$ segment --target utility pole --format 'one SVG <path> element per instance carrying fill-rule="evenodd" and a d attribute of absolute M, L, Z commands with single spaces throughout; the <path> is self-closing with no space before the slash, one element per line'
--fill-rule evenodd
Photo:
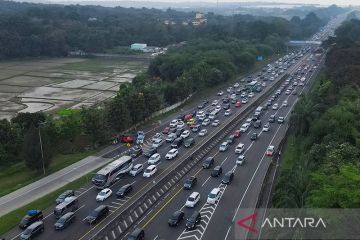
<path fill-rule="evenodd" d="M 40 131 L 41 127 L 41 124 L 39 124 L 38 129 L 39 136 L 40 146 L 42 158 L 42 162 L 43 174 L 44 175 L 46 174 L 44 160 L 43 147 L 42 143 L 41 130 Z"/>

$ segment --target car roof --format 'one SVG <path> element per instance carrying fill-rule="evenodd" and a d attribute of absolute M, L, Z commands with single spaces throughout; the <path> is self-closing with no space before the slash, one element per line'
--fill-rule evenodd
<path fill-rule="evenodd" d="M 195 192 L 191 193 L 190 197 L 195 197 L 199 195 L 199 192 Z"/>
<path fill-rule="evenodd" d="M 44 223 L 41 221 L 37 221 L 33 223 L 27 228 L 32 229 Z"/>
<path fill-rule="evenodd" d="M 133 166 L 135 167 L 140 167 L 144 165 L 139 163 L 135 165 Z"/>
<path fill-rule="evenodd" d="M 218 193 L 220 190 L 219 188 L 215 188 L 213 189 L 212 189 L 211 193 L 214 194 Z"/>
<path fill-rule="evenodd" d="M 148 169 L 153 169 L 157 167 L 155 165 L 151 165 L 146 168 Z"/>

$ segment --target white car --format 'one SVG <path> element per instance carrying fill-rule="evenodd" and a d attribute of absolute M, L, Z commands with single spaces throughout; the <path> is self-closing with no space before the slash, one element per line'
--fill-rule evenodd
<path fill-rule="evenodd" d="M 252 118 L 248 118 L 246 121 L 246 123 L 251 124 L 252 122 Z"/>
<path fill-rule="evenodd" d="M 182 129 L 185 125 L 186 124 L 182 121 L 179 121 L 177 125 L 177 129 Z"/>
<path fill-rule="evenodd" d="M 157 165 L 160 161 L 161 157 L 159 153 L 156 153 L 152 155 L 148 160 L 148 164 L 151 165 Z"/>
<path fill-rule="evenodd" d="M 263 130 L 264 132 L 268 132 L 270 129 L 270 124 L 268 123 L 263 126 Z"/>
<path fill-rule="evenodd" d="M 241 98 L 245 98 L 246 97 L 246 93 L 244 92 L 242 92 L 240 96 Z"/>
<path fill-rule="evenodd" d="M 241 102 L 242 104 L 246 104 L 248 101 L 248 99 L 246 98 L 242 98 Z"/>
<path fill-rule="evenodd" d="M 232 115 L 230 114 L 232 113 L 231 109 L 227 109 L 224 114 L 226 116 Z"/>
<path fill-rule="evenodd" d="M 142 172 L 143 170 L 143 164 L 136 164 L 136 166 L 135 164 L 129 172 L 129 175 L 134 176 L 135 176 Z"/>
<path fill-rule="evenodd" d="M 218 104 L 218 100 L 213 100 L 212 105 L 212 106 L 216 106 Z"/>
<path fill-rule="evenodd" d="M 167 160 L 171 160 L 177 156 L 178 154 L 178 150 L 174 148 L 175 149 L 172 149 L 167 153 L 165 157 Z"/>
<path fill-rule="evenodd" d="M 156 173 L 157 169 L 158 168 L 154 165 L 151 165 L 147 167 L 143 174 L 143 177 L 147 177 L 147 178 L 152 176 Z"/>
<path fill-rule="evenodd" d="M 247 131 L 249 128 L 250 124 L 246 123 L 245 123 L 241 126 L 240 131 L 240 132 L 244 132 L 243 133 Z"/>
<path fill-rule="evenodd" d="M 288 106 L 288 102 L 285 100 L 282 104 L 283 107 L 287 107 Z"/>
<path fill-rule="evenodd" d="M 208 126 L 210 123 L 210 119 L 204 119 L 203 123 L 202 121 L 202 126 Z"/>
<path fill-rule="evenodd" d="M 172 129 L 173 128 L 177 126 L 178 122 L 178 121 L 179 120 L 175 119 L 171 121 L 169 125 Z"/>
<path fill-rule="evenodd" d="M 250 98 L 254 97 L 254 93 L 252 92 L 251 91 L 248 95 L 249 99 Z"/>
<path fill-rule="evenodd" d="M 304 82 L 300 82 L 299 85 L 300 86 L 304 86 Z"/>
<path fill-rule="evenodd" d="M 208 194 L 207 203 L 210 204 L 216 204 L 219 200 L 221 196 L 221 193 L 220 188 L 215 188 Z"/>
<path fill-rule="evenodd" d="M 191 208 L 195 207 L 198 202 L 199 202 L 200 198 L 200 193 L 198 192 L 193 192 L 188 198 L 185 204 L 186 207 L 190 207 Z"/>
<path fill-rule="evenodd" d="M 278 104 L 276 103 L 274 104 L 273 104 L 272 108 L 273 110 L 277 110 L 278 108 Z"/>
<path fill-rule="evenodd" d="M 189 130 L 185 130 L 185 132 L 184 130 L 180 137 L 184 139 L 188 137 L 189 137 L 190 133 L 190 131 Z"/>
<path fill-rule="evenodd" d="M 233 86 L 235 87 L 233 88 L 238 88 L 239 87 L 239 83 L 235 83 Z"/>
<path fill-rule="evenodd" d="M 236 161 L 237 166 L 238 165 L 242 165 L 243 164 L 245 160 L 245 156 L 243 155 L 239 155 Z"/>
<path fill-rule="evenodd" d="M 286 90 L 285 93 L 286 95 L 290 95 L 291 91 L 290 90 Z"/>
<path fill-rule="evenodd" d="M 261 86 L 264 87 L 266 87 L 266 83 L 264 81 Z"/>
<path fill-rule="evenodd" d="M 269 79 L 270 81 L 274 81 L 275 78 L 274 77 L 270 77 Z"/>
<path fill-rule="evenodd" d="M 219 105 L 218 104 L 215 108 L 216 111 L 220 111 L 221 110 L 221 106 Z"/>
<path fill-rule="evenodd" d="M 207 134 L 207 130 L 206 129 L 202 129 L 199 133 L 198 135 L 201 136 L 205 136 Z"/>
<path fill-rule="evenodd" d="M 294 82 L 293 85 L 293 86 L 297 86 L 298 84 L 298 82 Z"/>
<path fill-rule="evenodd" d="M 217 94 L 219 96 L 221 96 L 225 93 L 223 91 L 219 91 Z"/>
<path fill-rule="evenodd" d="M 223 152 L 227 150 L 229 146 L 229 144 L 226 140 L 226 142 L 224 142 L 220 145 L 219 150 L 221 152 Z"/>
<path fill-rule="evenodd" d="M 162 145 L 163 141 L 163 139 L 159 138 L 158 138 L 154 140 L 152 145 L 154 148 L 158 148 Z"/>
<path fill-rule="evenodd" d="M 220 121 L 218 120 L 214 120 L 211 125 L 215 127 L 219 125 L 220 123 Z"/>
<path fill-rule="evenodd" d="M 156 133 L 152 138 L 152 140 L 150 141 L 154 142 L 159 139 L 162 139 L 162 135 L 160 133 Z"/>
<path fill-rule="evenodd" d="M 104 201 L 109 197 L 111 196 L 112 192 L 112 190 L 108 188 L 106 188 L 104 189 L 98 193 L 97 198 L 96 196 L 96 201 Z"/>

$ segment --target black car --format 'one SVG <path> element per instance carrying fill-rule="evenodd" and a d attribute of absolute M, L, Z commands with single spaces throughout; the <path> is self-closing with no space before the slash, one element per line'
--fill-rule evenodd
<path fill-rule="evenodd" d="M 204 160 L 202 165 L 204 169 L 207 169 L 211 167 L 214 163 L 214 158 L 212 157 L 208 157 L 208 158 Z"/>
<path fill-rule="evenodd" d="M 136 145 L 137 146 L 132 147 L 130 151 L 130 156 L 133 158 L 135 158 L 141 155 L 143 151 L 141 147 Z"/>
<path fill-rule="evenodd" d="M 234 143 L 235 141 L 235 136 L 234 135 L 230 135 L 226 141 L 230 144 Z"/>
<path fill-rule="evenodd" d="M 62 230 L 66 228 L 69 225 L 74 222 L 75 218 L 75 213 L 73 212 L 69 212 L 64 215 L 54 224 L 55 230 Z"/>
<path fill-rule="evenodd" d="M 186 227 L 188 230 L 195 229 L 197 225 L 201 222 L 201 216 L 200 212 L 196 211 L 194 211 L 192 215 L 188 218 L 186 223 Z"/>
<path fill-rule="evenodd" d="M 211 173 L 211 176 L 214 177 L 219 177 L 222 173 L 222 167 L 219 165 L 215 167 Z"/>
<path fill-rule="evenodd" d="M 262 124 L 261 125 L 261 120 L 258 120 L 254 122 L 253 123 L 254 128 L 260 128 Z"/>
<path fill-rule="evenodd" d="M 109 207 L 106 205 L 100 205 L 88 215 L 85 219 L 86 222 L 90 224 L 96 223 L 97 222 L 106 216 L 109 212 Z"/>
<path fill-rule="evenodd" d="M 230 99 L 229 101 L 229 98 L 223 98 L 222 101 L 224 103 L 229 103 Z"/>
<path fill-rule="evenodd" d="M 226 104 L 224 104 L 223 109 L 226 110 L 230 109 L 230 104 L 228 103 Z"/>
<path fill-rule="evenodd" d="M 23 217 L 19 225 L 20 228 L 23 229 L 27 228 L 29 226 L 35 222 L 36 222 L 43 219 L 43 215 L 42 211 L 38 210 L 31 210 L 29 211 L 28 211 L 27 215 Z"/>
<path fill-rule="evenodd" d="M 181 137 L 179 137 L 175 139 L 171 145 L 172 148 L 177 148 L 181 147 L 181 146 L 183 142 L 183 138 Z"/>
<path fill-rule="evenodd" d="M 29 240 L 36 236 L 44 231 L 44 222 L 40 221 L 37 221 L 31 224 L 31 225 L 27 227 L 25 231 L 21 233 L 20 238 L 22 240 Z"/>
<path fill-rule="evenodd" d="M 234 174 L 232 171 L 230 171 L 226 173 L 223 178 L 222 181 L 223 184 L 231 184 L 232 180 L 233 180 Z"/>
<path fill-rule="evenodd" d="M 263 110 L 267 110 L 268 109 L 268 105 L 266 104 L 263 105 Z"/>
<path fill-rule="evenodd" d="M 192 146 L 195 142 L 194 138 L 187 138 L 189 139 L 185 140 L 184 145 L 184 147 L 188 148 Z"/>
<path fill-rule="evenodd" d="M 126 196 L 127 194 L 131 192 L 133 188 L 132 185 L 133 184 L 127 184 L 123 186 L 116 192 L 116 197 L 118 198 L 122 198 Z"/>
<path fill-rule="evenodd" d="M 184 183 L 184 189 L 191 190 L 197 183 L 197 178 L 193 176 L 189 177 Z"/>
<path fill-rule="evenodd" d="M 176 226 L 178 226 L 181 221 L 183 220 L 184 216 L 184 212 L 180 210 L 179 210 L 175 212 L 174 212 L 171 217 L 170 217 L 168 221 L 168 225 L 171 227 Z"/>
<path fill-rule="evenodd" d="M 251 136 L 251 140 L 253 141 L 257 140 L 258 136 L 258 134 L 257 133 L 253 133 Z"/>
<path fill-rule="evenodd" d="M 231 103 L 234 104 L 238 101 L 235 99 L 231 99 Z"/>
<path fill-rule="evenodd" d="M 75 195 L 74 191 L 72 190 L 66 190 L 66 191 L 59 195 L 57 199 L 55 200 L 56 204 L 57 205 L 61 203 L 66 199 L 64 198 L 70 197 Z"/>
<path fill-rule="evenodd" d="M 136 228 L 128 237 L 127 239 L 130 240 L 143 240 L 145 238 L 145 234 L 144 230 L 140 229 L 141 228 Z"/>
<path fill-rule="evenodd" d="M 154 154 L 157 153 L 157 149 L 154 147 L 150 147 L 146 149 L 143 151 L 143 153 L 146 157 L 150 157 Z"/>
<path fill-rule="evenodd" d="M 177 129 L 175 133 L 177 137 L 180 137 L 182 133 L 184 130 L 185 129 Z"/>

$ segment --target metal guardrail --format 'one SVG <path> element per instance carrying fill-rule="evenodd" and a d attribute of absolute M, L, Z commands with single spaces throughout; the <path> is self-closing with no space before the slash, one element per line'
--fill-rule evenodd
<path fill-rule="evenodd" d="M 125 209 L 120 213 L 107 225 L 94 234 L 90 239 L 115 239 L 115 231 L 116 233 L 116 239 L 121 239 L 133 226 L 137 220 L 141 219 L 150 209 L 170 191 L 173 186 L 177 185 L 186 174 L 211 150 L 231 132 L 232 132 L 238 124 L 246 118 L 248 114 L 255 110 L 257 106 L 267 98 L 274 90 L 280 86 L 288 74 L 285 74 L 282 78 L 277 81 L 273 86 L 260 96 L 252 103 L 243 108 L 243 110 L 236 114 L 218 129 L 212 133 L 209 137 L 192 151 L 185 154 L 182 161 L 179 161 L 179 164 L 162 177 L 143 194 L 135 200 Z M 114 236 L 110 238 L 107 236 Z"/>

